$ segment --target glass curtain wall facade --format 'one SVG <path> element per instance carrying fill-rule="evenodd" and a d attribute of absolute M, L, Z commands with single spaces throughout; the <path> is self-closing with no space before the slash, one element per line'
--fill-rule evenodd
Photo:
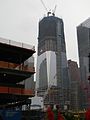
<path fill-rule="evenodd" d="M 87 83 L 89 83 L 88 79 L 89 73 L 90 75 L 89 70 L 89 57 L 88 57 L 90 53 L 90 18 L 88 19 L 81 24 L 77 27 L 77 32 L 78 44 L 79 56 L 80 70 L 82 83 L 83 89 L 81 101 L 82 101 L 82 109 L 87 108 L 90 104 L 90 85 Z"/>
<path fill-rule="evenodd" d="M 44 98 L 48 93 L 47 102 L 44 103 L 51 104 L 58 104 L 62 107 L 60 108 L 64 108 L 64 105 L 67 103 L 68 99 L 68 92 L 69 82 L 68 75 L 67 64 L 66 51 L 65 42 L 64 31 L 64 27 L 63 20 L 57 17 L 53 16 L 46 16 L 48 17 L 44 17 L 39 23 L 39 27 L 38 44 L 38 49 L 37 66 L 36 84 L 36 86 L 38 95 L 42 95 Z M 52 97 L 52 90 L 54 95 L 55 93 L 55 96 L 53 96 L 54 100 L 51 99 L 50 96 Z"/>

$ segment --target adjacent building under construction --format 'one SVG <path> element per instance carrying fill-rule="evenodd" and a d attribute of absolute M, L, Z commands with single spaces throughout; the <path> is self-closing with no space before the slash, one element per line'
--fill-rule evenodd
<path fill-rule="evenodd" d="M 11 108 L 19 108 L 24 104 L 26 104 L 28 97 L 30 97 L 34 96 L 34 91 L 30 89 L 26 89 L 25 86 L 25 82 L 21 82 L 24 81 L 28 78 L 32 76 L 35 72 L 34 66 L 33 68 L 31 65 L 31 67 L 26 64 L 25 63 L 26 60 L 32 56 L 35 52 L 35 51 L 34 47 L 23 43 L 17 42 L 14 41 L 1 38 L 0 39 L 0 109 Z"/>

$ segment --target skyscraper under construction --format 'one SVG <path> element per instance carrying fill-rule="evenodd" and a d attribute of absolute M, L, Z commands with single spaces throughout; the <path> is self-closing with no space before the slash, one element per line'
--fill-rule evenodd
<path fill-rule="evenodd" d="M 48 15 L 42 19 L 39 23 L 39 27 L 38 44 L 38 49 L 37 66 L 36 84 L 37 92 L 37 94 L 44 97 L 44 100 L 45 104 L 54 104 L 52 105 L 58 104 L 62 107 L 60 108 L 64 108 L 64 105 L 67 104 L 69 94 L 68 96 L 69 81 L 68 76 L 67 64 L 66 51 L 65 42 L 64 31 L 64 27 L 63 20 L 59 18 L 54 16 L 55 15 Z"/>

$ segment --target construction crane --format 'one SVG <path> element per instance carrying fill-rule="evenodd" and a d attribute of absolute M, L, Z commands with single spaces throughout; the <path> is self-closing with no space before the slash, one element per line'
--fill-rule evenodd
<path fill-rule="evenodd" d="M 55 13 L 57 5 L 55 5 L 55 7 L 52 11 L 52 15 L 55 16 Z"/>
<path fill-rule="evenodd" d="M 44 2 L 42 1 L 44 0 L 40 0 L 42 4 L 46 11 L 47 13 L 48 11 L 48 10 Z"/>
<path fill-rule="evenodd" d="M 44 2 L 42 1 L 44 0 L 40 0 L 47 13 L 47 17 L 48 16 L 51 14 L 54 16 L 55 16 L 56 6 L 57 8 L 56 4 L 55 7 L 52 11 L 52 13 L 51 10 L 48 10 Z"/>

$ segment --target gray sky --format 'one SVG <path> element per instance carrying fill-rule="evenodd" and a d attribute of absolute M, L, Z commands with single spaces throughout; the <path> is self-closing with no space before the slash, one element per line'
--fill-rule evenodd
<path fill-rule="evenodd" d="M 46 12 L 40 0 L 0 0 L 0 37 L 1 37 L 17 41 L 26 43 L 37 46 L 38 28 L 38 24 L 39 20 L 43 18 L 44 14 L 46 14 Z M 77 26 L 82 22 L 88 18 L 90 17 L 90 0 L 43 0 L 48 10 L 53 9 L 54 9 L 55 5 L 57 5 L 56 12 L 57 13 L 55 13 L 57 17 L 61 17 L 63 19 L 65 28 L 64 26 L 66 44 L 67 54 L 67 58 L 70 59 L 77 61 L 78 61 L 78 55 L 76 31 L 76 26 Z"/>

